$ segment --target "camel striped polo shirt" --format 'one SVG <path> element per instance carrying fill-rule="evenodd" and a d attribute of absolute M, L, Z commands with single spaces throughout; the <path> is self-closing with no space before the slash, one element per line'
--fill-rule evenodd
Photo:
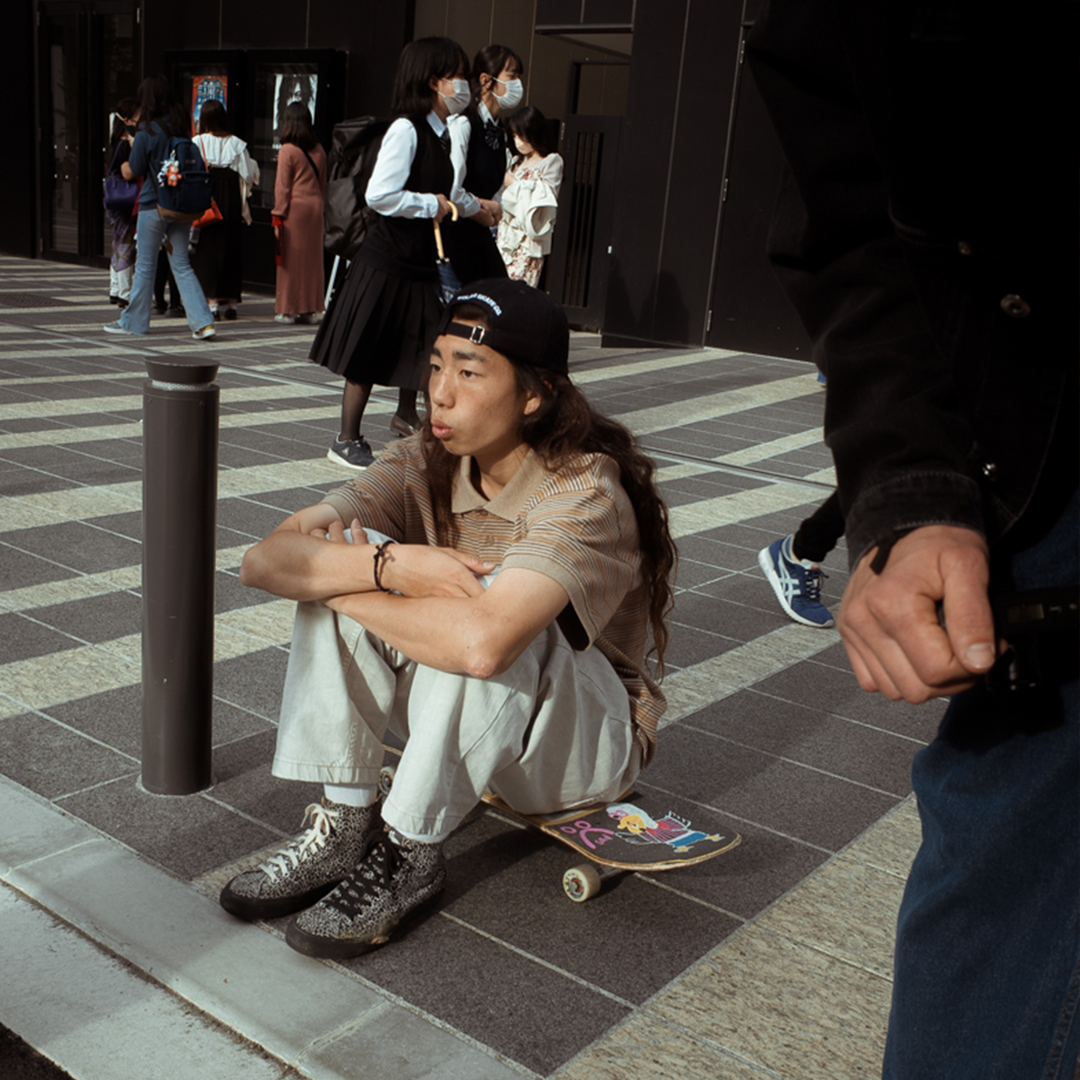
<path fill-rule="evenodd" d="M 620 483 L 617 463 L 603 454 L 582 454 L 556 473 L 547 470 L 538 455 L 531 450 L 518 471 L 495 499 L 487 500 L 470 482 L 471 458 L 463 457 L 453 485 L 452 512 L 458 533 L 457 550 L 503 566 L 533 569 L 559 582 L 570 596 L 570 607 L 558 619 L 573 648 L 595 647 L 610 661 L 628 693 L 635 732 L 646 765 L 655 753 L 657 725 L 667 703 L 644 663 L 648 636 L 647 592 L 641 581 L 637 523 L 631 503 Z M 329 493 L 325 499 L 347 525 L 354 519 L 406 544 L 437 544 L 435 522 L 419 437 L 412 437 L 388 447 L 362 475 Z"/>

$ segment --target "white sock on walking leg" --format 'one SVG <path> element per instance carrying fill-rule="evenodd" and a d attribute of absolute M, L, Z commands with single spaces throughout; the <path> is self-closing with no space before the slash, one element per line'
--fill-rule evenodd
<path fill-rule="evenodd" d="M 365 807 L 373 805 L 378 799 L 379 791 L 378 786 L 369 784 L 343 785 L 324 784 L 324 793 L 327 799 L 336 803 L 354 807 Z"/>

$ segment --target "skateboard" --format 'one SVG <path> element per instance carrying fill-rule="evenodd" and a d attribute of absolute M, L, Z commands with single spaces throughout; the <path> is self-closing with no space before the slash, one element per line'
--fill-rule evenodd
<path fill-rule="evenodd" d="M 712 826 L 700 820 L 691 821 L 671 812 L 660 798 L 650 795 L 641 795 L 630 789 L 616 801 L 540 815 L 526 815 L 512 808 L 495 795 L 486 793 L 482 801 L 498 812 L 568 846 L 589 861 L 567 870 L 562 879 L 563 892 L 574 902 L 584 902 L 599 894 L 605 881 L 626 872 L 658 872 L 690 866 L 729 852 L 741 843 L 740 834 L 712 831 Z M 388 795 L 400 751 L 387 746 L 389 757 L 380 774 L 380 789 Z"/>

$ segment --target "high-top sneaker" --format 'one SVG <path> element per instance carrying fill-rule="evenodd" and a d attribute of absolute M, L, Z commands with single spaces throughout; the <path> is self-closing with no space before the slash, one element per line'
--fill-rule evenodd
<path fill-rule="evenodd" d="M 438 895 L 445 887 L 446 869 L 442 843 L 424 843 L 402 838 L 391 829 L 370 838 L 360 863 L 350 875 L 319 903 L 298 915 L 287 927 L 286 941 L 293 949 L 313 957 L 340 959 L 356 956 L 388 940 L 392 931 L 405 916 Z"/>
<path fill-rule="evenodd" d="M 311 804 L 306 808 L 304 821 L 311 824 L 306 830 L 256 868 L 234 877 L 221 892 L 220 903 L 230 913 L 246 919 L 272 918 L 293 914 L 310 906 L 327 894 L 355 868 L 371 835 L 382 830 L 381 802 L 361 809 L 324 799 L 322 804 Z"/>

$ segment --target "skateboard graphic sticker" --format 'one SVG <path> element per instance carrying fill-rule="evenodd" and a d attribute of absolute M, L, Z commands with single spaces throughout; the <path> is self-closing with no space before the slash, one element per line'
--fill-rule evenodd
<path fill-rule="evenodd" d="M 739 844 L 741 836 L 729 836 L 695 827 L 687 818 L 667 810 L 659 816 L 645 808 L 628 793 L 615 803 L 584 808 L 575 814 L 550 815 L 547 819 L 524 818 L 547 834 L 560 840 L 599 864 L 647 870 L 670 869 L 703 861 L 727 851 Z"/>

